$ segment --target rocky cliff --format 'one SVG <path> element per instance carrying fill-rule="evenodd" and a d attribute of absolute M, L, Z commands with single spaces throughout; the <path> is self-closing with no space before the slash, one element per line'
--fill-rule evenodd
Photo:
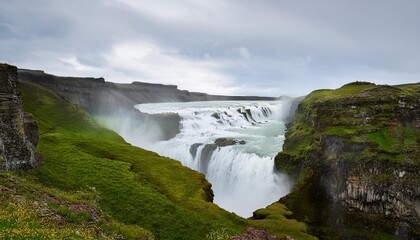
<path fill-rule="evenodd" d="M 35 167 L 41 164 L 42 159 L 41 154 L 37 153 L 36 148 L 38 141 L 38 127 L 36 122 L 31 114 L 23 112 L 22 102 L 20 94 L 16 67 L 4 64 L 0 64 L 0 169 L 10 170 Z"/>
<path fill-rule="evenodd" d="M 280 201 L 293 211 L 294 217 L 309 224 L 313 233 L 324 239 L 370 239 L 386 237 L 402 239 L 414 239 L 420 235 L 420 84 L 393 86 L 378 86 L 370 83 L 356 82 L 334 90 L 318 90 L 307 96 L 298 106 L 295 118 L 289 126 L 282 152 L 275 157 L 277 170 L 289 172 L 296 178 L 297 182 L 291 193 Z"/>

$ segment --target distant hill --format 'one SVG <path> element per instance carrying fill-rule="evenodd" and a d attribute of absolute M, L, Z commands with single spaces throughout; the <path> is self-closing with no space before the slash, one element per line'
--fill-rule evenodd
<path fill-rule="evenodd" d="M 122 84 L 106 82 L 104 78 L 61 77 L 48 74 L 43 71 L 38 70 L 18 69 L 19 80 L 29 82 L 36 83 L 47 87 L 71 102 L 85 107 L 90 113 L 103 113 L 111 111 L 113 106 L 124 107 L 130 108 L 136 104 L 145 103 L 168 102 L 208 101 L 227 100 L 273 100 L 278 99 L 273 97 L 243 96 L 233 96 L 211 95 L 205 93 L 191 92 L 184 90 L 179 90 L 177 86 L 173 85 L 154 84 L 150 83 L 136 82 L 129 84 Z"/>

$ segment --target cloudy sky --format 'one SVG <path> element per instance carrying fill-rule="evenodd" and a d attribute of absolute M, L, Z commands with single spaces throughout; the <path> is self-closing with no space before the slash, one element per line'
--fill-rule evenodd
<path fill-rule="evenodd" d="M 107 81 L 118 82 L 142 81 L 178 85 L 180 89 L 218 94 L 278 96 L 283 94 L 295 96 L 305 94 L 319 88 L 336 88 L 345 83 L 358 80 L 389 84 L 420 82 L 420 0 L 319 0 L 315 1 L 291 0 L 91 0 L 0 0 L 0 62 L 6 62 L 22 68 L 39 69 L 58 75 L 105 77 Z"/>

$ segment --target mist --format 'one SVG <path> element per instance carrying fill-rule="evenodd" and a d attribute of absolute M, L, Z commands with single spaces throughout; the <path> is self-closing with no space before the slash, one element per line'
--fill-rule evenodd
<path fill-rule="evenodd" d="M 292 185 L 292 181 L 287 175 L 276 171 L 274 165 L 274 157 L 281 149 L 284 139 L 285 124 L 291 119 L 301 98 L 284 98 L 279 101 L 219 101 L 156 103 L 140 104 L 128 109 L 113 105 L 105 116 L 96 115 L 95 119 L 103 125 L 115 131 L 129 143 L 158 153 L 158 154 L 176 159 L 189 168 L 200 171 L 213 186 L 212 188 L 215 194 L 214 202 L 223 208 L 244 217 L 250 217 L 256 209 L 265 207 L 288 193 Z M 225 145 L 216 145 L 217 141 L 235 141 Z"/>

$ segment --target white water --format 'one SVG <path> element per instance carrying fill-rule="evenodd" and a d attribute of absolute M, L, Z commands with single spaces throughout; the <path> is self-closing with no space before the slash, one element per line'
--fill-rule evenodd
<path fill-rule="evenodd" d="M 143 147 L 169 157 L 179 160 L 184 165 L 196 170 L 203 172 L 211 183 L 215 195 L 214 202 L 223 208 L 244 217 L 250 217 L 256 209 L 263 208 L 287 194 L 290 190 L 291 183 L 286 175 L 274 171 L 274 157 L 281 148 L 284 140 L 285 125 L 283 119 L 289 107 L 284 101 L 219 101 L 214 102 L 164 103 L 135 105 L 137 109 L 144 113 L 153 114 L 178 113 L 181 117 L 180 132 L 176 137 L 166 141 L 154 142 Z M 212 144 L 217 138 L 232 138 L 239 141 L 244 139 L 245 143 L 216 148 L 208 158 L 208 164 L 204 161 L 207 157 L 201 155 L 206 144 Z M 200 143 L 194 158 L 190 151 L 192 144 Z"/>

